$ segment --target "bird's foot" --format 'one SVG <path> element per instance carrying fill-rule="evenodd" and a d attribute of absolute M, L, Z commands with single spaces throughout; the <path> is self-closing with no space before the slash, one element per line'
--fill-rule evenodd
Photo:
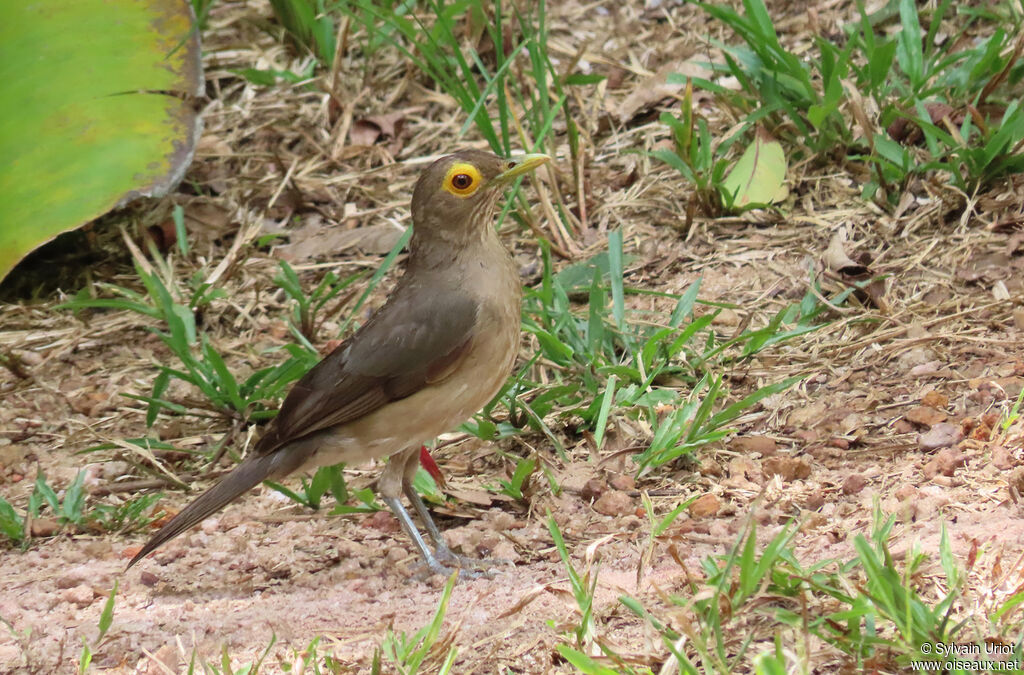
<path fill-rule="evenodd" d="M 454 553 L 451 549 L 446 546 L 438 546 L 435 550 L 435 555 L 437 560 L 463 569 L 472 569 L 489 571 L 489 568 L 501 565 L 513 565 L 513 561 L 500 559 L 478 559 Z"/>
<path fill-rule="evenodd" d="M 493 573 L 483 569 L 473 569 L 456 564 L 457 561 L 451 560 L 445 560 L 450 564 L 446 565 L 433 556 L 420 561 L 421 568 L 414 576 L 420 580 L 424 581 L 432 576 L 437 575 L 448 577 L 457 572 L 459 580 L 466 579 L 475 579 L 483 577 L 489 578 L 493 577 Z"/>
<path fill-rule="evenodd" d="M 437 548 L 432 555 L 425 557 L 421 562 L 423 569 L 416 575 L 421 578 L 426 578 L 435 574 L 449 576 L 457 571 L 460 579 L 494 578 L 495 571 L 489 568 L 499 565 L 512 565 L 512 561 L 502 560 L 477 559 L 455 553 L 445 545 Z"/>

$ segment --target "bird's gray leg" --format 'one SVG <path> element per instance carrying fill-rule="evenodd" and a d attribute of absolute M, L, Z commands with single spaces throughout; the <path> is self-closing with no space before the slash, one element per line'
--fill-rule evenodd
<path fill-rule="evenodd" d="M 434 522 L 426 506 L 413 486 L 413 480 L 420 465 L 419 454 L 418 450 L 399 457 L 404 461 L 402 477 L 402 490 L 418 514 L 440 557 L 444 557 L 445 553 L 450 553 L 439 529 Z"/>
<path fill-rule="evenodd" d="M 405 469 L 409 456 L 416 458 L 419 448 L 404 450 L 392 457 L 385 468 L 378 483 L 378 490 L 383 500 L 390 508 L 398 519 L 406 533 L 413 542 L 431 572 L 447 575 L 454 571 L 440 563 L 425 542 L 408 512 L 401 502 L 401 495 L 403 491 Z M 430 520 L 429 526 L 436 528 Z"/>
<path fill-rule="evenodd" d="M 450 575 L 454 570 L 443 565 L 437 558 L 427 545 L 418 531 L 408 512 L 402 504 L 400 497 L 384 497 L 383 499 L 388 505 L 398 518 L 404 530 L 416 546 L 426 565 L 432 572 L 444 575 Z"/>
<path fill-rule="evenodd" d="M 491 561 L 471 558 L 454 553 L 448 546 L 422 498 L 415 489 L 412 482 L 420 464 L 418 450 L 405 458 L 406 464 L 403 474 L 403 491 L 422 521 L 427 532 L 435 547 L 435 555 L 438 560 L 463 567 L 479 567 L 495 564 Z"/>

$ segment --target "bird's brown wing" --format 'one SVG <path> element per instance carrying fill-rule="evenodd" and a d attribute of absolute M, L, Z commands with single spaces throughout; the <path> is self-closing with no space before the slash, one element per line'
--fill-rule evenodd
<path fill-rule="evenodd" d="M 445 377 L 453 371 L 470 346 L 476 321 L 477 303 L 471 296 L 458 293 L 437 294 L 426 288 L 407 288 L 397 294 L 359 330 L 313 368 L 293 386 L 273 423 L 255 448 L 256 455 L 268 454 L 290 442 L 314 432 L 359 418 L 394 400 L 404 398 Z"/>

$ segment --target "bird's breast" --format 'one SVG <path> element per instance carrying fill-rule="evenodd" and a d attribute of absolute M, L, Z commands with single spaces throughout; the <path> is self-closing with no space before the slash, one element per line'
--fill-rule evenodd
<path fill-rule="evenodd" d="M 502 248 L 502 256 L 492 256 L 487 266 L 467 265 L 463 288 L 473 294 L 478 308 L 470 345 L 465 355 L 447 377 L 429 385 L 409 396 L 392 402 L 358 419 L 317 435 L 315 453 L 307 467 L 359 461 L 391 455 L 407 447 L 424 443 L 468 420 L 494 397 L 507 380 L 515 363 L 520 341 L 521 287 L 516 267 Z"/>

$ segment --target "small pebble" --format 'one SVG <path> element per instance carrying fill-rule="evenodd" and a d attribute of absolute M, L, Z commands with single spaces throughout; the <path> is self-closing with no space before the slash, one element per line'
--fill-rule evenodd
<path fill-rule="evenodd" d="M 94 593 L 92 588 L 86 584 L 79 584 L 81 585 L 66 589 L 61 594 L 61 599 L 66 602 L 75 605 L 80 608 L 87 606 L 92 603 L 94 597 Z"/>

